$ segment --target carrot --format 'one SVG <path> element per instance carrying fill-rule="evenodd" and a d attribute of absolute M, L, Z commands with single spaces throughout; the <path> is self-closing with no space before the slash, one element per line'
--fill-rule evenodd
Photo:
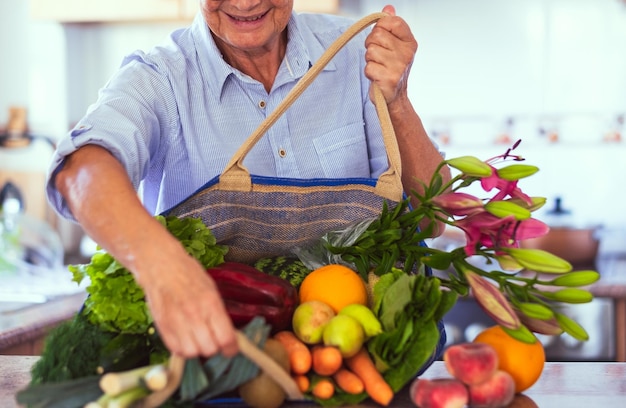
<path fill-rule="evenodd" d="M 345 359 L 345 365 L 363 381 L 366 392 L 370 398 L 381 405 L 386 406 L 390 403 L 394 396 L 394 392 L 376 368 L 366 349 L 362 348 L 356 355 Z"/>
<path fill-rule="evenodd" d="M 308 377 L 305 375 L 301 374 L 297 374 L 292 377 L 296 383 L 299 389 L 302 393 L 304 393 L 308 391 L 310 385 L 310 381 Z"/>
<path fill-rule="evenodd" d="M 334 395 L 335 389 L 333 382 L 327 378 L 322 378 L 316 382 L 311 391 L 314 396 L 320 399 L 324 399 L 325 400 L 330 398 Z"/>
<path fill-rule="evenodd" d="M 364 385 L 362 380 L 355 374 L 351 371 L 345 368 L 340 368 L 333 376 L 337 386 L 347 393 L 352 394 L 361 394 L 364 390 Z"/>
<path fill-rule="evenodd" d="M 306 344 L 296 337 L 295 333 L 286 330 L 276 333 L 273 337 L 283 345 L 288 353 L 291 371 L 296 374 L 306 374 L 311 369 L 312 361 L 311 353 Z"/>
<path fill-rule="evenodd" d="M 343 363 L 343 358 L 339 349 L 334 346 L 314 345 L 311 350 L 313 371 L 318 374 L 324 376 L 330 376 L 339 370 Z"/>

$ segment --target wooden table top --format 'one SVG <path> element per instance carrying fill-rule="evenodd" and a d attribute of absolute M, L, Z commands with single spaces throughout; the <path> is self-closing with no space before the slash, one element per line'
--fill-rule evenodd
<path fill-rule="evenodd" d="M 516 408 L 529 407 L 551 408 L 556 407 L 599 407 L 606 408 L 626 406 L 626 363 L 616 362 L 548 362 L 538 382 L 516 399 L 511 406 Z M 15 395 L 17 391 L 25 387 L 29 383 L 31 365 L 36 361 L 37 357 L 25 356 L 0 356 L 0 408 L 16 408 Z M 450 377 L 441 361 L 436 361 L 423 376 L 428 378 Z M 391 406 L 396 407 L 409 408 L 414 405 L 408 400 L 407 392 L 401 392 L 396 397 Z M 300 408 L 317 406 L 312 404 L 298 403 L 289 405 Z M 369 401 L 359 405 L 359 407 L 379 407 Z M 243 406 L 241 403 L 230 406 Z"/>

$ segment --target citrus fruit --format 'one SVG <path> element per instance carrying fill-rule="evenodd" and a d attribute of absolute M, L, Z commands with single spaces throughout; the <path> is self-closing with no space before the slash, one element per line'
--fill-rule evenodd
<path fill-rule="evenodd" d="M 477 335 L 474 341 L 489 344 L 495 349 L 499 360 L 499 369 L 508 372 L 513 378 L 515 382 L 515 392 L 519 393 L 531 387 L 538 379 L 543 371 L 545 360 L 545 351 L 542 343 L 538 340 L 531 344 L 520 341 L 510 336 L 499 326 L 493 326 L 484 330 Z"/>
<path fill-rule="evenodd" d="M 345 266 L 337 264 L 330 264 L 321 267 L 308 274 L 303 280 L 299 289 L 299 293 L 300 303 L 315 300 L 323 302 L 327 304 L 337 313 L 345 306 L 356 303 L 366 305 L 368 300 L 366 286 L 364 280 L 353 270 Z"/>

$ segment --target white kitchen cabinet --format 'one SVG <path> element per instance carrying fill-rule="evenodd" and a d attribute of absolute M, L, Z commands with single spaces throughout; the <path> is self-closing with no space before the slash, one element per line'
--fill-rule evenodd
<path fill-rule="evenodd" d="M 330 13 L 335 14 L 339 12 L 339 0 L 294 0 L 294 10 L 298 12 L 311 12 Z"/>
<path fill-rule="evenodd" d="M 30 0 L 30 6 L 31 16 L 36 19 L 50 20 L 62 22 L 112 22 L 135 21 L 158 21 L 177 20 L 181 18 L 182 4 L 185 0 L 58 0 Z"/>

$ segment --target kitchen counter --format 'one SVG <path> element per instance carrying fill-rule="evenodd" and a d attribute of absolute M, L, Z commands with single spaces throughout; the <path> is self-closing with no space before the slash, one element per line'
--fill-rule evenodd
<path fill-rule="evenodd" d="M 14 310 L 0 311 L 0 354 L 37 354 L 41 347 L 41 342 L 49 330 L 60 323 L 73 317 L 81 307 L 86 296 L 85 291 L 71 294 L 55 296 L 46 302 L 29 304 Z"/>
<path fill-rule="evenodd" d="M 619 407 L 626 406 L 626 363 L 609 363 L 569 362 L 562 363 L 548 362 L 538 382 L 522 395 L 518 395 L 510 407 L 553 407 L 557 406 L 570 407 L 595 407 L 599 406 L 612 407 Z M 38 357 L 14 356 L 0 356 L 0 407 L 7 408 L 14 408 L 18 406 L 15 401 L 15 393 L 29 384 L 30 368 Z M 425 378 L 450 377 L 446 370 L 443 362 L 437 361 L 424 374 Z M 408 399 L 408 392 L 404 390 L 395 397 L 391 407 L 406 408 L 413 406 Z M 318 407 L 311 404 L 298 403 L 285 405 L 301 408 Z M 369 401 L 358 406 L 360 407 L 379 407 Z"/>

